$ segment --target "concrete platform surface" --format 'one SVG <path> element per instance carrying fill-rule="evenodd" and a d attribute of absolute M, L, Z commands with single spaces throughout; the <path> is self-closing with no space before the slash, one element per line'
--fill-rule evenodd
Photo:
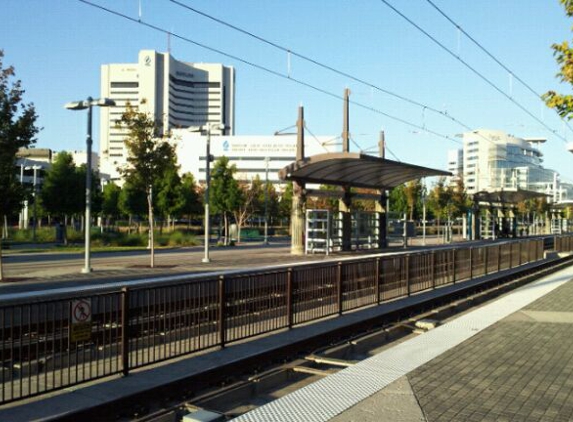
<path fill-rule="evenodd" d="M 573 421 L 573 279 L 573 266 L 538 280 L 422 335 L 400 344 L 366 360 L 235 419 L 239 421 L 333 421 L 337 422 L 366 421 Z"/>

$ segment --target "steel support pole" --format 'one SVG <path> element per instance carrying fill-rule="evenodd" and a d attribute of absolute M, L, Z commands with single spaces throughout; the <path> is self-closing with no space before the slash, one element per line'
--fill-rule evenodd
<path fill-rule="evenodd" d="M 91 160 L 92 150 L 92 98 L 88 97 L 87 101 L 88 111 L 86 149 L 87 149 L 86 166 L 86 189 L 85 191 L 86 195 L 85 218 L 85 264 L 82 273 L 88 273 L 92 272 L 90 259 L 91 233 L 91 172 L 92 164 Z"/>
<path fill-rule="evenodd" d="M 210 222 L 209 200 L 210 178 L 210 149 L 211 131 L 211 127 L 207 125 L 206 155 L 206 177 L 205 202 L 204 206 L 205 210 L 204 221 L 205 230 L 204 237 L 204 257 L 202 260 L 203 263 L 210 263 L 209 250 Z"/>

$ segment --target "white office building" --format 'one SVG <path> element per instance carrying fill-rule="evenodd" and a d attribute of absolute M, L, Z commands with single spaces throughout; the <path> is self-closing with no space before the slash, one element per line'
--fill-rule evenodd
<path fill-rule="evenodd" d="M 121 178 L 117 168 L 126 165 L 127 152 L 124 145 L 125 131 L 117 127 L 116 123 L 125 110 L 127 102 L 141 111 L 149 113 L 161 124 L 162 131 L 204 125 L 208 123 L 220 124 L 226 127 L 222 132 L 213 131 L 214 134 L 233 135 L 235 125 L 235 75 L 234 68 L 219 64 L 189 63 L 178 61 L 168 53 L 161 53 L 151 50 L 141 50 L 137 63 L 101 65 L 101 96 L 113 99 L 116 103 L 115 107 L 101 107 L 100 152 L 101 173 L 109 173 L 111 180 L 118 182 Z"/>
<path fill-rule="evenodd" d="M 282 190 L 284 183 L 278 179 L 278 171 L 296 160 L 297 135 L 277 135 L 275 136 L 211 136 L 210 151 L 215 160 L 223 156 L 228 157 L 230 165 L 235 165 L 237 169 L 235 177 L 238 181 L 250 182 L 258 176 L 264 182 L 268 176 L 269 182 L 273 183 L 278 190 Z M 181 129 L 172 131 L 173 140 L 176 144 L 177 155 L 181 173 L 191 172 L 199 183 L 204 184 L 206 179 L 206 147 L 207 137 Z M 307 137 L 305 141 L 305 156 L 309 156 L 331 152 L 340 151 L 340 145 L 333 142 L 336 137 L 330 136 Z"/>
<path fill-rule="evenodd" d="M 557 202 L 573 198 L 573 191 L 570 184 L 561 182 L 558 173 L 542 166 L 543 156 L 540 147 L 547 140 L 542 138 L 519 138 L 501 131 L 481 129 L 475 131 L 463 133 L 463 149 L 448 152 L 448 169 L 463 178 L 464 184 L 468 194 L 484 191 L 515 190 L 520 189 L 550 194 L 550 200 Z M 459 168 L 456 172 L 454 167 Z"/>

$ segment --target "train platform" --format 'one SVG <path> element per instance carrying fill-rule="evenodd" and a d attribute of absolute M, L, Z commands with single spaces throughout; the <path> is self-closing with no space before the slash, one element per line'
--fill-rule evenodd
<path fill-rule="evenodd" d="M 573 266 L 569 267 L 537 280 L 436 328 L 384 351 L 370 358 L 236 418 L 237 422 L 300 421 L 310 422 L 327 421 L 344 422 L 407 421 L 573 421 Z"/>
<path fill-rule="evenodd" d="M 573 420 L 573 378 L 569 379 L 573 369 L 573 324 L 573 266 L 567 268 L 537 281 L 427 333 L 390 348 L 385 352 L 239 417 L 239 421 L 339 421 L 480 420 L 511 420 Z M 89 418 L 90 409 L 107 405 L 120 399 L 162 389 L 165 384 L 184 384 L 191 377 L 232 366 L 245 359 L 255 360 L 264 355 L 271 355 L 284 346 L 305 342 L 325 332 L 335 332 L 363 320 L 378 318 L 408 304 L 413 306 L 447 291 L 482 282 L 475 279 L 410 296 L 400 301 L 393 301 L 311 324 L 299 326 L 248 341 L 233 343 L 220 350 L 213 350 L 132 371 L 128 377 L 115 376 L 0 406 L 0 421 L 98 420 Z M 538 414 L 547 402 L 547 407 L 537 419 L 528 419 Z M 523 418 L 516 416 L 528 410 L 530 414 Z M 537 403 L 539 407 L 531 408 L 531 403 Z"/>

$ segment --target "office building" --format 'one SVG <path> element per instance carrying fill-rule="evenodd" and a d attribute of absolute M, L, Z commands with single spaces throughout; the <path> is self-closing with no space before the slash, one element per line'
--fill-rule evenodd
<path fill-rule="evenodd" d="M 278 171 L 296 160 L 297 135 L 257 136 L 211 136 L 210 151 L 215 160 L 223 156 L 228 157 L 230 165 L 235 165 L 237 170 L 235 177 L 238 181 L 249 182 L 258 176 L 263 182 L 268 177 L 269 182 L 274 184 L 278 190 L 282 190 L 284 183 L 278 179 Z M 207 137 L 181 129 L 173 131 L 173 137 L 177 147 L 177 155 L 181 173 L 191 172 L 199 183 L 204 184 L 206 177 L 206 143 Z M 305 140 L 305 152 L 307 156 L 339 151 L 341 145 L 331 142 L 336 137 L 330 136 L 319 136 Z"/>
<path fill-rule="evenodd" d="M 207 123 L 223 124 L 226 128 L 223 132 L 213 131 L 213 134 L 234 135 L 235 119 L 234 106 L 235 77 L 234 68 L 219 64 L 189 63 L 178 61 L 170 53 L 161 53 L 151 50 L 141 50 L 137 63 L 101 65 L 101 96 L 115 100 L 116 107 L 101 107 L 100 152 L 101 172 L 109 174 L 112 181 L 120 182 L 119 168 L 126 165 L 127 152 L 123 143 L 127 132 L 117 126 L 117 122 L 121 117 L 128 103 L 142 111 L 150 114 L 158 122 L 163 133 L 169 130 L 203 125 Z"/>
<path fill-rule="evenodd" d="M 573 198 L 573 188 L 571 184 L 562 182 L 556 171 L 542 167 L 543 155 L 540 148 L 547 139 L 539 138 L 519 138 L 498 130 L 479 129 L 475 131 L 463 133 L 463 149 L 448 152 L 448 170 L 453 172 L 455 176 L 463 177 L 464 185 L 468 194 L 484 191 L 515 190 L 520 189 L 539 192 L 550 195 L 549 201 L 558 202 Z"/>

